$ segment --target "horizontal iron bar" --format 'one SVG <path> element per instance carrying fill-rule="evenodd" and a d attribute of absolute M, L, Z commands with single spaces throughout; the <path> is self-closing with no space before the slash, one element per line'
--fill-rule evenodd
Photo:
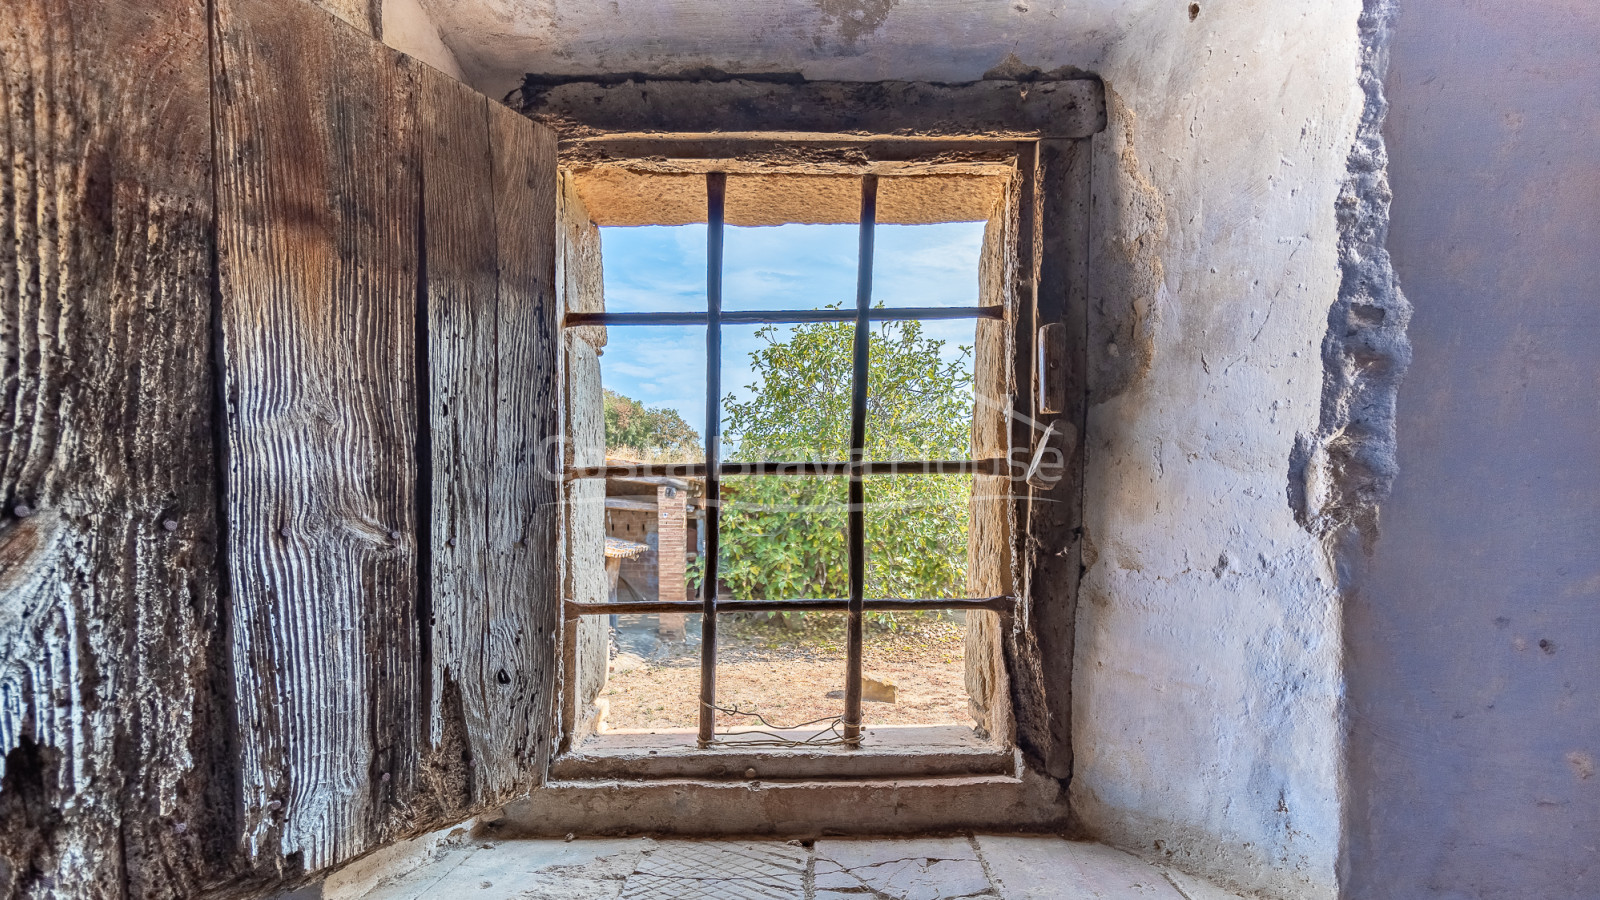
<path fill-rule="evenodd" d="M 564 327 L 651 325 L 706 325 L 709 320 L 709 313 L 691 311 L 675 312 L 604 312 L 598 313 L 570 312 L 565 315 Z M 782 310 L 722 311 L 718 317 L 724 325 L 753 324 L 795 324 L 854 321 L 857 314 L 853 309 L 820 309 L 816 310 Z M 868 321 L 941 320 L 969 318 L 999 320 L 1004 319 L 1004 307 L 999 305 L 976 307 L 925 307 L 875 308 L 868 312 Z"/>
<path fill-rule="evenodd" d="M 1004 476 L 1012 474 L 1007 460 L 1002 457 L 976 460 L 949 460 L 873 461 L 857 464 L 841 461 L 820 461 L 788 462 L 780 461 L 728 462 L 718 466 L 720 477 L 773 475 L 848 476 L 856 471 L 868 476 L 929 474 L 948 475 L 991 475 Z M 684 464 L 642 464 L 570 467 L 565 472 L 567 480 L 589 478 L 705 478 L 708 469 L 704 463 Z"/>
<path fill-rule="evenodd" d="M 905 599 L 885 598 L 864 600 L 864 609 L 871 611 L 894 611 L 987 610 L 1002 613 L 1014 611 L 1015 598 L 1007 596 L 984 598 L 926 599 Z M 565 607 L 569 615 L 641 614 L 662 613 L 699 613 L 703 608 L 701 601 L 641 601 L 586 603 L 567 601 Z M 847 612 L 850 601 L 844 598 L 834 599 L 759 600 L 740 600 L 720 601 L 716 607 L 716 613 L 755 612 L 804 612 L 808 611 Z"/>

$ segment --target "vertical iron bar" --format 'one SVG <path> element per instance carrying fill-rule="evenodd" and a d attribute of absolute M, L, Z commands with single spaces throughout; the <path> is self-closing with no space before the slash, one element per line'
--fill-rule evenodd
<path fill-rule="evenodd" d="M 717 636 L 717 600 L 720 497 L 720 384 L 724 209 L 726 186 L 726 173 L 707 173 L 707 344 L 705 450 L 706 465 L 705 547 L 703 559 L 701 675 L 698 744 L 703 750 L 713 742 L 715 731 Z"/>
<path fill-rule="evenodd" d="M 869 174 L 862 178 L 856 319 L 854 339 L 850 460 L 852 464 L 849 486 L 848 539 L 850 591 L 847 630 L 847 675 L 842 734 L 848 746 L 859 746 L 861 726 L 863 631 L 865 564 L 864 529 L 864 454 L 870 333 L 867 313 L 870 309 L 877 191 L 877 176 Z"/>

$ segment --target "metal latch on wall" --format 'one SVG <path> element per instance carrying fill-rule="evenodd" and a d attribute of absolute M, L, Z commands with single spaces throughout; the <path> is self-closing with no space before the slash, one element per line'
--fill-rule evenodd
<path fill-rule="evenodd" d="M 1059 323 L 1050 323 L 1039 328 L 1036 335 L 1036 413 L 1045 428 L 1036 440 L 1035 449 L 1024 481 L 1036 489 L 1049 490 L 1059 482 L 1064 474 L 1066 430 L 1074 430 L 1069 439 L 1076 439 L 1075 429 L 1065 420 L 1049 420 L 1048 417 L 1064 414 L 1066 405 L 1065 362 L 1066 345 L 1064 327 Z"/>
<path fill-rule="evenodd" d="M 1051 323 L 1040 327 L 1037 336 L 1037 402 L 1039 415 L 1057 415 L 1065 412 L 1066 399 L 1065 370 L 1065 339 L 1064 326 L 1060 323 Z"/>

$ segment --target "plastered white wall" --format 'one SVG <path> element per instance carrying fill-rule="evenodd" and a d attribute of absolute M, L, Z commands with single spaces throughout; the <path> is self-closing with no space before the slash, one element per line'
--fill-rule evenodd
<path fill-rule="evenodd" d="M 1090 341 L 1091 402 L 1087 439 L 1085 576 L 1080 597 L 1074 689 L 1074 809 L 1087 831 L 1102 839 L 1272 896 L 1332 896 L 1339 835 L 1340 609 L 1329 559 L 1319 541 L 1298 526 L 1285 496 L 1295 434 L 1316 430 L 1322 391 L 1321 344 L 1339 285 L 1335 207 L 1359 113 L 1356 1 L 1310 2 L 1260 1 L 1161 5 L 1133 24 L 1096 67 L 1106 80 L 1111 125 L 1097 141 Z"/>
<path fill-rule="evenodd" d="M 441 38 L 435 22 L 418 0 L 384 0 L 382 7 L 381 39 L 389 46 L 422 61 L 459 80 L 466 81 L 465 76 L 454 54 Z"/>
<path fill-rule="evenodd" d="M 1046 70 L 1066 65 L 1087 66 L 1136 12 L 1167 0 L 781 0 L 422 0 L 459 58 L 471 84 L 493 97 L 519 86 L 523 73 L 588 74 L 637 72 L 659 74 L 708 67 L 740 72 L 798 71 L 813 79 L 973 81 L 1011 56 Z"/>

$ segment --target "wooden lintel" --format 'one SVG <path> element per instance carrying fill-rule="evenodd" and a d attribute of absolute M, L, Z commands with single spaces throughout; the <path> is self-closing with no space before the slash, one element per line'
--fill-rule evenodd
<path fill-rule="evenodd" d="M 899 81 L 863 82 L 779 80 L 739 77 L 715 80 L 650 78 L 564 80 L 530 76 L 520 93 L 521 112 L 552 126 L 566 139 L 604 134 L 761 135 L 833 134 L 984 137 L 1006 139 L 1083 138 L 1103 130 L 1106 120 L 1103 87 L 1098 79 L 1025 82 L 993 79 L 959 84 Z"/>
<path fill-rule="evenodd" d="M 872 174 L 891 177 L 941 174 L 1010 175 L 1014 169 L 1018 142 L 1009 140 L 925 139 L 855 139 L 798 135 L 781 141 L 764 136 L 719 135 L 689 138 L 679 136 L 647 138 L 604 135 L 563 141 L 561 147 L 562 164 L 571 170 L 622 169 L 631 172 L 671 174 L 716 171 L 750 174 Z"/>

